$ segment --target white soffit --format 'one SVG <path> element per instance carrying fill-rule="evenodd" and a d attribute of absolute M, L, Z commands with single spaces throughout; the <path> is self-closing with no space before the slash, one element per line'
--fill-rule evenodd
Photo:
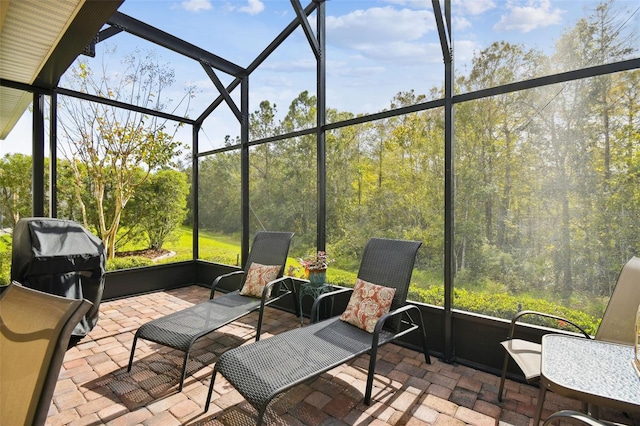
<path fill-rule="evenodd" d="M 33 0 L 0 0 L 0 78 L 29 85 L 33 83 L 70 25 L 86 0 L 57 0 L 53 1 Z M 31 102 L 33 97 L 31 93 L 0 86 L 0 139 L 4 139 Z"/>

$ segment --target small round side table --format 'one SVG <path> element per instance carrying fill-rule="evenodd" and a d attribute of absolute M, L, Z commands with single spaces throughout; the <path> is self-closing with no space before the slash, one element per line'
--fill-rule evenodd
<path fill-rule="evenodd" d="M 300 285 L 299 294 L 300 317 L 301 327 L 303 324 L 302 301 L 304 296 L 311 296 L 314 302 L 321 294 L 329 292 L 334 290 L 333 286 L 327 283 L 317 284 L 308 283 L 304 283 Z M 333 300 L 332 303 L 332 309 L 333 307 Z"/>

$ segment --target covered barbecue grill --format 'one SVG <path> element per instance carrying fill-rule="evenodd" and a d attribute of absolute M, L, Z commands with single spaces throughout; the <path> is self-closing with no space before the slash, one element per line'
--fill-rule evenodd
<path fill-rule="evenodd" d="M 104 287 L 106 256 L 101 240 L 74 221 L 50 218 L 23 218 L 17 223 L 13 231 L 11 279 L 19 282 L 26 287 L 69 298 L 89 300 L 93 305 L 73 331 L 72 336 L 83 337 L 96 325 Z"/>

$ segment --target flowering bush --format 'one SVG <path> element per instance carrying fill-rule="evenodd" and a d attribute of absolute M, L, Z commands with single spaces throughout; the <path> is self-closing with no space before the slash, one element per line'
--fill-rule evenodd
<path fill-rule="evenodd" d="M 298 259 L 301 265 L 305 267 L 305 270 L 310 270 L 327 269 L 329 263 L 330 263 L 334 260 L 329 258 L 325 251 L 319 251 L 314 255 L 308 255 L 302 258 Z"/>

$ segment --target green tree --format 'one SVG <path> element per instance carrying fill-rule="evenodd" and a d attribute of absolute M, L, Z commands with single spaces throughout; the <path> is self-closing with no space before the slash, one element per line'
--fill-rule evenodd
<path fill-rule="evenodd" d="M 3 217 L 2 222 L 3 226 L 8 226 L 13 227 L 21 217 L 27 217 L 31 216 L 32 200 L 31 181 L 32 171 L 32 162 L 31 157 L 20 153 L 6 154 L 0 161 L 0 215 Z"/>
<path fill-rule="evenodd" d="M 90 229 L 99 229 L 97 210 L 92 208 L 91 179 L 87 172 L 86 166 L 77 159 L 71 161 L 64 158 L 59 158 L 57 166 L 57 206 L 58 216 L 76 221 L 84 224 Z M 111 203 L 111 198 L 106 198 L 104 202 Z"/>
<path fill-rule="evenodd" d="M 266 138 L 278 134 L 279 126 L 275 121 L 275 116 L 277 113 L 277 108 L 275 104 L 271 105 L 270 101 L 260 101 L 259 110 L 251 113 L 249 131 L 250 139 L 255 140 Z M 250 159 L 250 164 L 252 171 L 253 180 L 261 180 L 267 182 L 269 181 L 273 155 L 271 151 L 271 144 L 265 143 L 259 145 L 252 149 Z M 265 192 L 261 197 L 270 198 L 269 185 L 265 185 Z"/>
<path fill-rule="evenodd" d="M 620 96 L 620 89 L 624 89 L 626 83 L 630 83 L 628 94 L 633 92 L 633 83 L 619 74 L 595 77 L 590 83 L 586 97 L 587 101 L 585 107 L 592 118 L 588 124 L 588 151 L 592 154 L 589 158 L 591 169 L 595 172 L 591 181 L 594 185 L 591 189 L 590 193 L 594 208 L 593 227 L 589 234 L 598 236 L 597 244 L 600 249 L 592 252 L 590 262 L 599 266 L 591 270 L 585 284 L 599 292 L 603 292 L 609 290 L 598 285 L 615 278 L 617 267 L 613 270 L 609 265 L 617 265 L 626 261 L 631 254 L 629 250 L 620 250 L 617 241 L 630 230 L 611 223 L 609 210 L 618 204 L 615 199 L 617 191 L 626 191 L 617 176 L 620 170 L 617 166 L 626 163 L 629 158 L 621 147 L 627 146 L 629 139 L 618 137 L 624 135 L 624 127 L 628 122 L 623 118 L 629 111 Z M 637 42 L 636 34 L 632 31 L 621 30 L 622 25 L 628 18 L 628 12 L 610 0 L 598 4 L 591 15 L 586 19 L 585 32 L 585 48 L 584 55 L 592 65 L 627 59 L 636 48 Z"/>
<path fill-rule="evenodd" d="M 291 230 L 297 234 L 293 246 L 310 248 L 315 246 L 315 224 L 317 200 L 316 181 L 316 135 L 305 135 L 250 148 L 250 227 L 252 231 L 260 229 L 279 230 Z M 305 91 L 299 94 L 291 103 L 285 117 L 276 124 L 274 120 L 277 110 L 267 102 L 261 102 L 260 110 L 252 114 L 251 138 L 268 136 L 282 129 L 288 132 L 313 126 L 315 122 L 316 108 L 316 98 Z"/>
<path fill-rule="evenodd" d="M 216 153 L 201 160 L 198 167 L 199 181 L 199 192 L 198 196 L 199 214 L 199 228 L 230 234 L 240 232 L 241 228 L 240 218 L 241 214 L 241 191 L 240 154 L 236 151 Z"/>
<path fill-rule="evenodd" d="M 186 204 L 189 191 L 186 173 L 174 170 L 160 170 L 149 177 L 143 184 L 138 187 L 134 196 L 130 203 L 130 207 L 125 214 L 124 222 L 140 228 L 146 236 L 148 247 L 154 250 L 161 250 L 165 242 L 175 236 L 174 234 L 186 217 Z M 126 217 L 131 215 L 136 217 Z"/>
<path fill-rule="evenodd" d="M 536 93 L 532 91 L 519 91 L 485 98 L 463 104 L 456 111 L 457 134 L 456 139 L 457 166 L 456 205 L 457 225 L 456 251 L 457 271 L 471 265 L 478 272 L 488 273 L 492 270 L 492 279 L 502 279 L 509 275 L 488 267 L 492 263 L 484 256 L 491 252 L 482 248 L 488 246 L 505 253 L 515 250 L 525 251 L 527 237 L 517 225 L 527 217 L 533 186 L 527 165 L 535 155 L 531 148 L 529 136 L 535 130 L 530 117 L 535 116 Z M 539 74 L 546 61 L 539 52 L 505 42 L 496 42 L 473 57 L 471 73 L 458 79 L 457 84 L 463 91 L 475 91 L 532 78 Z"/>
<path fill-rule="evenodd" d="M 611 282 L 620 266 L 632 253 L 631 249 L 619 250 L 617 240 L 629 230 L 618 226 L 618 220 L 613 220 L 611 208 L 615 205 L 616 191 L 622 190 L 613 179 L 618 172 L 614 165 L 619 164 L 621 151 L 618 147 L 627 145 L 631 140 L 617 137 L 623 135 L 624 122 L 617 82 L 622 75 L 614 74 L 564 84 L 560 90 L 554 88 L 554 105 L 545 112 L 548 133 L 554 140 L 556 159 L 558 205 L 562 207 L 557 243 L 558 282 L 562 282 L 562 294 L 567 298 L 575 289 L 601 294 L 608 291 L 605 283 Z M 606 1 L 597 5 L 591 15 L 580 20 L 559 39 L 552 62 L 558 70 L 574 69 L 622 60 L 638 49 L 633 44 L 635 34 L 625 31 L 623 23 L 627 18 L 622 9 L 615 7 L 613 1 Z"/>
<path fill-rule="evenodd" d="M 97 213 L 97 229 L 107 250 L 109 259 L 114 257 L 118 232 L 124 208 L 140 186 L 145 182 L 155 169 L 173 166 L 181 155 L 182 143 L 174 139 L 174 135 L 168 133 L 168 120 L 148 116 L 134 111 L 125 111 L 108 105 L 76 100 L 62 96 L 60 100 L 60 125 L 63 135 L 59 149 L 67 159 L 74 172 L 77 184 L 90 180 L 91 205 L 87 206 L 82 196 L 77 197 L 77 201 L 83 204 L 83 223 L 89 227 L 87 212 L 91 210 Z M 114 74 L 108 72 L 108 58 L 103 59 L 103 75 L 95 75 L 85 60 L 78 60 L 65 76 L 65 84 L 83 92 L 92 93 L 115 100 L 122 100 L 161 111 L 168 108 L 162 92 L 174 82 L 174 71 L 160 63 L 155 53 L 134 52 L 124 59 L 125 72 Z M 192 93 L 188 89 L 185 99 L 190 99 Z M 112 75 L 119 75 L 121 80 L 113 79 Z"/>

